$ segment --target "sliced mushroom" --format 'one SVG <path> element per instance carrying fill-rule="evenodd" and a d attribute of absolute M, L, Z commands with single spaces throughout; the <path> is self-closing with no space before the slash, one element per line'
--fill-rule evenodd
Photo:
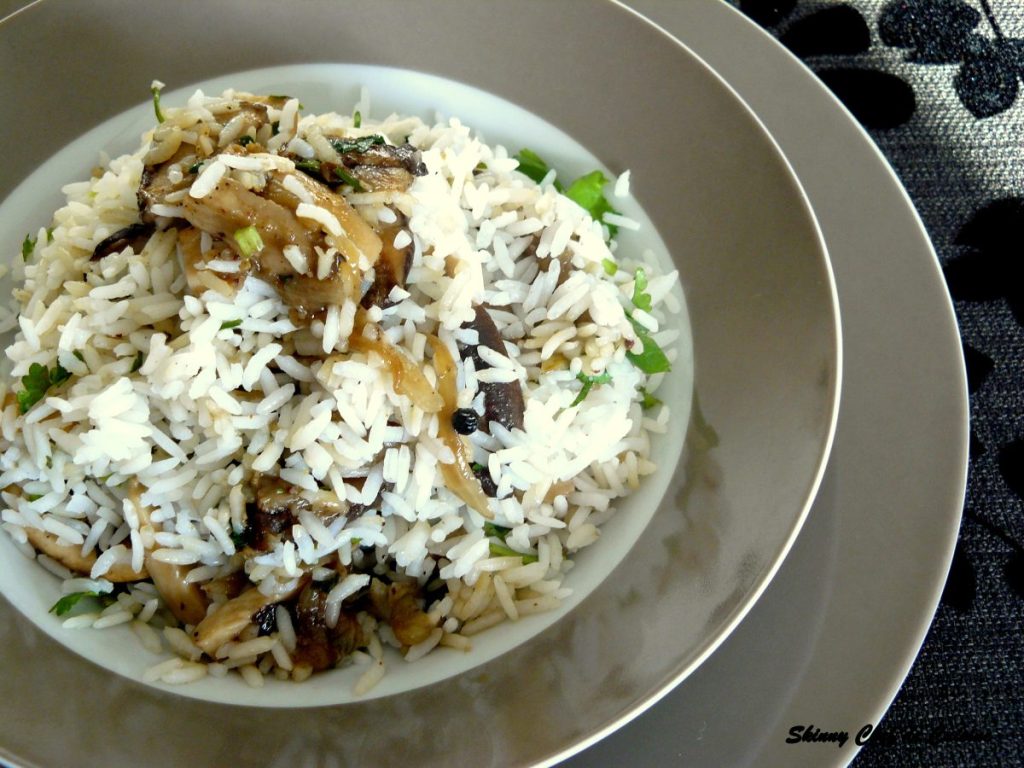
<path fill-rule="evenodd" d="M 413 249 L 411 242 L 403 248 L 396 248 L 394 244 L 399 233 L 405 230 L 407 219 L 399 213 L 395 222 L 381 227 L 379 233 L 382 244 L 381 254 L 375 266 L 374 281 L 363 297 L 361 303 L 363 307 L 377 306 L 383 309 L 393 304 L 389 297 L 394 286 L 405 288 L 406 278 L 412 265 Z"/>
<path fill-rule="evenodd" d="M 184 624 L 195 625 L 205 618 L 209 602 L 207 597 L 198 584 L 186 582 L 185 578 L 191 567 L 168 563 L 155 559 L 151 551 L 146 550 L 144 562 L 150 578 L 165 604 L 175 617 Z M 134 503 L 139 519 L 140 526 L 151 526 L 150 510 L 138 501 L 138 487 L 133 489 Z"/>
<path fill-rule="evenodd" d="M 145 245 L 156 228 L 153 224 L 135 223 L 115 232 L 98 243 L 90 260 L 95 261 L 114 253 L 118 253 L 130 246 L 137 254 Z"/>
<path fill-rule="evenodd" d="M 326 616 L 328 588 L 321 583 L 310 583 L 301 592 L 293 607 L 293 621 L 296 637 L 296 647 L 293 657 L 295 662 L 308 664 L 316 671 L 332 668 L 341 660 L 366 643 L 366 639 L 359 623 L 354 616 L 342 610 L 334 627 L 328 625 Z"/>
<path fill-rule="evenodd" d="M 522 391 L 518 382 L 480 383 L 480 389 L 484 393 L 485 417 L 486 422 L 496 421 L 507 429 L 522 429 L 525 407 Z M 476 370 L 483 370 L 492 367 L 479 356 L 479 346 L 487 347 L 500 354 L 506 354 L 502 338 L 493 320 L 483 306 L 476 306 L 475 311 L 475 319 L 469 326 L 478 332 L 478 345 L 465 347 L 463 357 L 472 356 Z"/>
<path fill-rule="evenodd" d="M 370 587 L 371 612 L 379 619 L 387 622 L 402 645 L 408 647 L 425 641 L 436 628 L 436 623 L 422 610 L 419 584 L 409 582 L 386 584 L 378 579 L 372 579 Z"/>
<path fill-rule="evenodd" d="M 442 397 L 436 392 L 417 365 L 410 360 L 406 354 L 382 339 L 370 339 L 360 333 L 355 333 L 349 339 L 350 349 L 366 352 L 375 352 L 384 360 L 391 374 L 393 386 L 396 393 L 408 396 L 413 403 L 426 413 L 436 413 L 442 410 L 444 403 Z"/>
<path fill-rule="evenodd" d="M 137 200 L 141 221 L 146 224 L 156 224 L 158 217 L 152 211 L 152 205 L 163 204 L 168 195 L 188 187 L 194 179 L 189 173 L 183 173 L 180 179 L 172 176 L 171 169 L 184 161 L 194 157 L 197 149 L 193 144 L 180 144 L 175 152 L 163 162 L 146 166 L 143 170 L 137 194 Z"/>
<path fill-rule="evenodd" d="M 294 525 L 300 512 L 308 509 L 327 524 L 340 515 L 345 514 L 347 505 L 332 493 L 321 491 L 311 499 L 295 492 L 292 486 L 278 478 L 264 476 L 258 480 L 254 503 L 247 505 L 245 543 L 255 551 L 266 551 L 272 547 L 278 537 Z"/>
<path fill-rule="evenodd" d="M 198 623 L 192 634 L 195 644 L 208 655 L 212 657 L 218 648 L 234 638 L 252 622 L 254 616 L 264 607 L 284 601 L 294 596 L 303 585 L 302 581 L 293 590 L 274 596 L 267 596 L 254 587 L 247 590 L 238 596 L 224 603 Z"/>
<path fill-rule="evenodd" d="M 83 557 L 80 546 L 60 543 L 57 537 L 47 532 L 33 528 L 24 528 L 29 542 L 36 550 L 52 558 L 74 572 L 89 576 L 98 556 L 91 551 Z M 102 577 L 114 583 L 134 582 L 146 579 L 149 575 L 145 566 L 139 571 L 134 571 L 129 564 L 118 563 L 111 567 Z"/>
<path fill-rule="evenodd" d="M 430 335 L 428 339 L 434 352 L 434 367 L 437 373 L 438 387 L 444 406 L 439 413 L 438 435 L 454 454 L 454 463 L 441 463 L 440 468 L 447 487 L 462 499 L 466 504 L 487 519 L 493 519 L 493 514 L 489 508 L 488 501 L 475 474 L 471 468 L 470 453 L 465 439 L 455 431 L 452 422 L 452 415 L 456 408 L 456 366 L 446 346 L 436 336 Z"/>

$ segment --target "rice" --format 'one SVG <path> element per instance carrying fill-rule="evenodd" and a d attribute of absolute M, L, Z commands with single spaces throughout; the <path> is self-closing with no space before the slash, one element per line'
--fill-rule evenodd
<path fill-rule="evenodd" d="M 64 188 L 67 201 L 36 239 L 28 263 L 15 258 L 17 314 L 0 320 L 18 330 L 6 352 L 15 384 L 4 389 L 0 437 L 4 530 L 82 601 L 62 621 L 65 628 L 130 628 L 149 651 L 174 656 L 145 670 L 144 681 L 180 684 L 235 671 L 253 688 L 278 679 L 298 681 L 346 659 L 334 644 L 311 654 L 298 606 L 349 639 L 362 670 L 354 691 L 366 693 L 385 675 L 384 645 L 399 647 L 408 663 L 437 652 L 468 652 L 471 636 L 501 623 L 558 608 L 571 589 L 563 584 L 576 552 L 595 543 L 618 501 L 654 470 L 649 435 L 667 430 L 670 409 L 641 410 L 663 379 L 636 359 L 672 359 L 675 272 L 659 275 L 648 253 L 629 259 L 609 243 L 609 228 L 637 229 L 638 221 L 610 212 L 599 222 L 554 187 L 554 170 L 536 183 L 522 174 L 505 148 L 488 146 L 456 119 L 431 124 L 398 116 L 372 122 L 365 94 L 359 130 L 347 114 L 301 115 L 297 99 L 263 98 L 229 90 L 220 97 L 194 96 L 186 107 L 165 107 L 166 121 L 145 135 L 139 151 L 110 160 L 100 175 Z M 270 226 L 252 218 L 225 225 L 224 189 L 274 203 L 285 217 Z M 101 241 L 137 221 L 139 186 L 156 228 L 114 251 L 93 253 Z M 380 189 L 359 158 L 380 152 L 394 180 Z M 488 403 L 522 393 L 522 408 L 492 419 Z M 165 579 L 131 582 L 146 570 L 177 578 L 173 600 Z M 615 196 L 629 195 L 628 170 L 614 184 Z"/>

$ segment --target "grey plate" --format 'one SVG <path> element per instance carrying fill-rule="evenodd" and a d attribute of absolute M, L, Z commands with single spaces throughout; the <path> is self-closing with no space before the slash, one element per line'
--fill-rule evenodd
<path fill-rule="evenodd" d="M 715 0 L 633 0 L 632 5 L 687 42 L 738 90 L 776 138 L 807 191 L 829 247 L 843 316 L 844 371 L 839 426 L 824 482 L 799 539 L 773 582 L 744 622 L 702 667 L 649 712 L 569 762 L 574 768 L 622 766 L 822 766 L 847 764 L 858 751 L 852 737 L 866 725 L 877 725 L 914 661 L 937 607 L 959 528 L 967 472 L 968 402 L 961 346 L 950 300 L 928 237 L 902 186 L 868 135 L 811 72 L 782 46 L 732 8 Z M 840 749 L 834 744 L 786 744 L 789 727 L 810 724 L 827 731 L 848 731 L 851 740 Z"/>
<path fill-rule="evenodd" d="M 3 123 L 5 145 L 20 147 L 9 159 L 0 191 L 4 195 L 38 160 L 108 116 L 136 103 L 156 75 L 174 87 L 226 72 L 321 59 L 404 66 L 467 82 L 520 104 L 562 128 L 613 168 L 632 168 L 637 196 L 675 255 L 689 295 L 701 405 L 722 440 L 712 453 L 692 453 L 685 485 L 680 471 L 645 538 L 607 582 L 568 617 L 531 642 L 473 672 L 409 694 L 351 706 L 294 711 L 255 710 L 186 700 L 111 676 L 73 656 L 3 608 L 0 743 L 9 758 L 25 764 L 58 765 L 73 751 L 80 764 L 110 765 L 330 764 L 428 764 L 517 765 L 554 759 L 618 725 L 696 667 L 748 610 L 791 544 L 820 478 L 834 423 L 839 369 L 838 328 L 829 269 L 803 194 L 757 122 L 712 73 L 666 36 L 612 3 L 349 3 L 255 4 L 247 2 L 144 4 L 121 1 L 94 5 L 46 0 L 5 22 L 0 98 L 21 108 Z M 644 57 L 626 60 L 616 51 L 643 51 Z"/>

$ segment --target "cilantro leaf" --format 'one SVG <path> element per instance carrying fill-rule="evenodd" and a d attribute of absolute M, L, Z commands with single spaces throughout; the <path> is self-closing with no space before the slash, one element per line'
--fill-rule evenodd
<path fill-rule="evenodd" d="M 255 141 L 254 138 L 248 135 L 243 135 L 236 140 L 237 144 L 243 147 L 247 146 Z"/>
<path fill-rule="evenodd" d="M 645 373 L 650 374 L 667 372 L 671 370 L 671 365 L 667 357 L 650 335 L 646 328 L 630 317 L 631 322 L 638 338 L 643 345 L 643 351 L 639 353 L 627 351 L 626 356 L 636 367 Z"/>
<path fill-rule="evenodd" d="M 235 319 L 237 320 L 227 321 L 223 322 L 220 327 L 220 330 L 224 330 L 236 328 L 242 324 L 242 319 Z"/>
<path fill-rule="evenodd" d="M 596 375 L 590 375 L 582 373 L 577 373 L 577 379 L 582 382 L 583 386 L 574 401 L 572 402 L 570 407 L 578 405 L 586 398 L 593 387 L 598 384 L 607 384 L 611 382 L 612 378 L 611 374 L 606 371 Z"/>
<path fill-rule="evenodd" d="M 641 396 L 641 408 L 644 410 L 648 410 L 664 402 L 649 392 L 648 392 L 646 388 L 641 386 L 638 390 Z"/>
<path fill-rule="evenodd" d="M 515 155 L 515 159 L 519 162 L 519 166 L 518 170 L 536 183 L 540 183 L 551 169 L 546 162 L 530 149 L 524 148 Z M 564 191 L 563 185 L 556 179 L 554 183 L 555 188 L 560 192 Z"/>
<path fill-rule="evenodd" d="M 48 611 L 59 617 L 63 616 L 72 610 L 83 598 L 94 597 L 99 597 L 100 593 L 93 591 L 85 591 L 79 592 L 71 593 L 60 598 Z"/>
<path fill-rule="evenodd" d="M 490 554 L 497 556 L 509 556 L 520 557 L 525 565 L 539 561 L 538 555 L 519 552 L 505 545 L 491 541 L 489 545 Z"/>
<path fill-rule="evenodd" d="M 23 261 L 28 262 L 34 251 L 36 243 L 35 239 L 31 238 L 27 233 L 22 243 L 21 250 Z"/>
<path fill-rule="evenodd" d="M 613 276 L 617 273 L 618 269 L 617 264 L 613 261 L 606 258 L 602 260 L 602 264 L 605 274 L 609 276 Z"/>
<path fill-rule="evenodd" d="M 375 145 L 382 145 L 386 143 L 385 138 L 380 135 L 370 135 L 354 139 L 331 139 L 330 143 L 339 154 L 353 153 L 365 153 Z"/>
<path fill-rule="evenodd" d="M 240 532 L 236 531 L 232 528 L 229 533 L 229 536 L 234 545 L 237 550 L 241 550 L 248 546 L 246 533 L 244 530 Z"/>
<path fill-rule="evenodd" d="M 618 227 L 603 221 L 605 213 L 618 213 L 610 204 L 603 193 L 603 188 L 610 180 L 598 169 L 575 180 L 565 192 L 566 196 L 576 202 L 589 213 L 594 220 L 603 222 L 608 229 L 610 237 L 614 238 L 618 231 Z"/>
<path fill-rule="evenodd" d="M 30 365 L 29 372 L 21 378 L 23 389 L 17 393 L 20 413 L 24 414 L 34 405 L 42 399 L 51 387 L 58 386 L 69 380 L 72 374 L 58 364 L 51 370 L 37 362 Z"/>
<path fill-rule="evenodd" d="M 360 111 L 356 110 L 353 116 L 353 126 L 360 129 L 362 121 L 362 116 Z"/>
<path fill-rule="evenodd" d="M 506 527 L 497 525 L 489 521 L 484 523 L 483 529 L 486 536 L 499 538 L 504 541 L 511 529 Z"/>
<path fill-rule="evenodd" d="M 139 351 L 136 356 L 133 363 L 130 373 L 134 373 L 141 369 L 144 361 L 144 356 L 142 351 Z"/>
<path fill-rule="evenodd" d="M 646 292 L 648 282 L 645 270 L 641 267 L 637 267 L 635 274 L 632 302 L 637 308 L 647 312 L 651 311 L 652 301 L 650 294 Z"/>

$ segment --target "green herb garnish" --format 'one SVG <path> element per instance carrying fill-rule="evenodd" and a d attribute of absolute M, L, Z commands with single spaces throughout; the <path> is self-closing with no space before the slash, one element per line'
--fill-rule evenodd
<path fill-rule="evenodd" d="M 46 228 L 47 242 L 52 242 L 54 238 L 54 229 L 55 228 L 51 227 Z"/>
<path fill-rule="evenodd" d="M 602 260 L 602 264 L 605 274 L 609 276 L 613 276 L 618 272 L 618 267 L 616 263 L 609 259 L 606 258 Z"/>
<path fill-rule="evenodd" d="M 333 174 L 353 188 L 354 192 L 362 192 L 363 188 L 360 182 L 350 174 L 341 166 L 333 166 Z"/>
<path fill-rule="evenodd" d="M 593 386 L 600 384 L 607 384 L 611 382 L 612 378 L 611 374 L 606 371 L 596 375 L 590 375 L 582 373 L 577 373 L 577 379 L 582 382 L 583 386 L 574 401 L 572 402 L 570 407 L 578 405 L 587 397 Z"/>
<path fill-rule="evenodd" d="M 519 162 L 519 166 L 518 170 L 536 183 L 540 183 L 551 169 L 546 162 L 531 150 L 524 148 L 515 155 L 515 159 Z M 555 179 L 554 184 L 555 188 L 560 192 L 564 191 L 564 187 Z"/>
<path fill-rule="evenodd" d="M 160 95 L 163 85 L 164 84 L 154 81 L 151 86 L 153 105 L 155 116 L 158 123 L 163 123 L 165 119 L 160 106 Z"/>
<path fill-rule="evenodd" d="M 321 175 L 321 162 L 318 160 L 303 160 L 295 163 L 296 169 L 311 175 Z"/>
<path fill-rule="evenodd" d="M 33 254 L 36 244 L 36 240 L 32 238 L 27 233 L 21 247 L 21 250 L 23 261 L 28 262 Z"/>
<path fill-rule="evenodd" d="M 130 370 L 130 373 L 134 373 L 141 369 L 144 361 L 144 356 L 142 351 L 139 351 L 134 359 L 133 364 Z"/>
<path fill-rule="evenodd" d="M 646 292 L 648 282 L 645 270 L 641 267 L 637 267 L 635 272 L 634 287 L 632 298 L 632 302 L 637 308 L 647 312 L 651 311 L 652 303 L 650 294 Z"/>
<path fill-rule="evenodd" d="M 48 611 L 59 617 L 63 616 L 69 612 L 84 598 L 99 597 L 100 593 L 93 591 L 85 591 L 79 592 L 71 593 L 60 598 Z"/>
<path fill-rule="evenodd" d="M 277 136 L 280 131 L 280 125 L 279 121 L 275 121 L 271 123 L 272 136 Z"/>
<path fill-rule="evenodd" d="M 356 129 L 361 127 L 362 120 L 361 111 L 356 110 L 353 115 L 353 125 Z"/>
<path fill-rule="evenodd" d="M 497 525 L 488 521 L 484 523 L 483 529 L 486 536 L 491 537 L 496 537 L 504 541 L 511 529 L 506 527 Z"/>
<path fill-rule="evenodd" d="M 220 327 L 220 330 L 226 330 L 236 328 L 242 324 L 242 319 L 235 319 L 237 320 L 227 321 L 223 322 Z"/>
<path fill-rule="evenodd" d="M 264 244 L 255 226 L 250 226 L 235 231 L 233 236 L 241 251 L 244 257 L 248 258 L 262 250 Z"/>
<path fill-rule="evenodd" d="M 638 390 L 641 396 L 641 406 L 643 410 L 648 410 L 658 405 L 661 405 L 663 401 L 658 398 L 649 392 L 648 392 L 646 388 L 641 386 Z"/>
<path fill-rule="evenodd" d="M 671 370 L 671 365 L 667 357 L 650 335 L 646 328 L 630 316 L 630 321 L 639 340 L 644 345 L 641 354 L 627 351 L 626 356 L 635 366 L 645 373 L 650 374 L 667 372 Z"/>
<path fill-rule="evenodd" d="M 254 138 L 248 135 L 243 135 L 236 140 L 237 144 L 243 147 L 247 146 L 255 141 Z"/>
<path fill-rule="evenodd" d="M 538 555 L 519 552 L 503 544 L 492 541 L 489 544 L 490 554 L 497 556 L 509 556 L 520 557 L 525 565 L 539 561 Z"/>
<path fill-rule="evenodd" d="M 200 160 L 192 165 L 188 168 L 188 173 L 193 174 L 198 173 L 204 161 Z"/>
<path fill-rule="evenodd" d="M 358 153 L 365 153 L 372 147 L 376 145 L 382 145 L 386 143 L 385 137 L 379 135 L 370 135 L 354 139 L 331 139 L 330 143 L 335 150 L 340 154 L 344 154 L 353 152 Z"/>
<path fill-rule="evenodd" d="M 245 531 L 237 532 L 232 528 L 229 533 L 229 536 L 237 551 L 243 549 L 247 546 L 247 544 Z"/>
<path fill-rule="evenodd" d="M 601 171 L 596 170 L 578 178 L 565 188 L 556 179 L 554 183 L 556 190 L 563 193 L 587 211 L 595 221 L 601 221 L 608 229 L 610 238 L 614 238 L 618 231 L 618 227 L 603 221 L 605 213 L 619 213 L 610 204 L 603 193 L 604 186 L 610 181 Z M 523 148 L 514 157 L 519 163 L 519 171 L 539 184 L 551 169 L 546 162 L 531 150 Z"/>
<path fill-rule="evenodd" d="M 71 374 L 58 363 L 52 370 L 39 363 L 32 363 L 28 373 L 21 378 L 23 389 L 17 393 L 17 397 L 20 413 L 24 414 L 34 405 L 42 399 L 50 388 L 61 385 L 70 378 Z"/>

